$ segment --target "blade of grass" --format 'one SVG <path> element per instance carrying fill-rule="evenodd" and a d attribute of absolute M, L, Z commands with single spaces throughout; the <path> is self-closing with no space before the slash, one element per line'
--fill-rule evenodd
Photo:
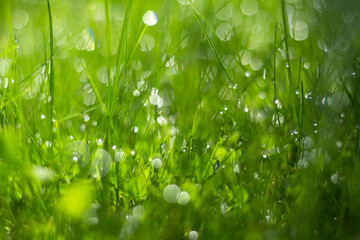
<path fill-rule="evenodd" d="M 52 120 L 53 118 L 54 90 L 54 69 L 53 62 L 54 50 L 53 33 L 53 29 L 52 16 L 51 11 L 50 0 L 47 0 L 48 13 L 49 17 L 49 23 L 50 43 L 50 74 L 49 85 L 50 95 L 49 114 L 49 124 L 51 135 L 51 141 L 52 143 L 54 138 L 53 129 L 53 124 Z M 52 157 L 52 152 L 50 149 L 50 153 Z M 53 148 L 48 148 L 51 149 Z"/>
<path fill-rule="evenodd" d="M 208 42 L 216 56 L 224 72 L 227 77 L 227 79 L 233 86 L 233 82 L 226 69 L 214 45 L 206 31 L 198 16 L 195 11 L 193 7 L 192 9 L 193 15 L 194 15 L 202 30 L 205 35 Z"/>

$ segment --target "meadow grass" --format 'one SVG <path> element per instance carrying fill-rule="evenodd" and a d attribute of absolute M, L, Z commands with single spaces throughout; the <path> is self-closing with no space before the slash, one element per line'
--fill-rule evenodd
<path fill-rule="evenodd" d="M 359 144 L 360 2 L 356 1 L 292 0 L 265 1 L 257 0 L 176 0 L 172 1 L 60 0 L 4 0 L 0 13 L 0 239 L 276 239 L 357 239 L 360 235 L 360 185 Z"/>

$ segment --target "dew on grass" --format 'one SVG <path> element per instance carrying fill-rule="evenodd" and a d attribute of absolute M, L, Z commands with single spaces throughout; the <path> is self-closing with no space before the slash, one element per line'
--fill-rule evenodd
<path fill-rule="evenodd" d="M 245 74 L 246 77 L 250 77 L 251 76 L 251 72 L 250 71 L 246 71 Z"/>
<path fill-rule="evenodd" d="M 41 120 L 45 119 L 45 115 L 43 114 L 41 114 L 41 118 L 40 116 Z"/>
<path fill-rule="evenodd" d="M 92 121 L 92 125 L 95 126 L 97 126 L 97 121 Z"/>
<path fill-rule="evenodd" d="M 132 150 L 131 153 L 132 156 L 134 156 L 136 152 L 134 151 L 136 150 Z"/>
<path fill-rule="evenodd" d="M 79 50 L 94 51 L 95 49 L 95 39 L 93 30 L 90 28 L 86 28 L 84 29 L 74 37 L 73 41 L 75 45 L 75 48 Z"/>
<path fill-rule="evenodd" d="M 177 0 L 179 4 L 184 5 L 189 5 L 195 1 L 196 0 Z"/>
<path fill-rule="evenodd" d="M 142 68 L 142 64 L 140 60 L 136 60 L 132 61 L 132 69 L 136 71 L 138 71 Z"/>
<path fill-rule="evenodd" d="M 336 147 L 339 148 L 341 148 L 343 144 L 341 141 L 337 141 L 336 143 Z"/>
<path fill-rule="evenodd" d="M 162 160 L 159 158 L 155 158 L 152 160 L 152 164 L 153 168 L 158 169 L 162 166 Z"/>
<path fill-rule="evenodd" d="M 142 91 L 146 90 L 147 87 L 147 83 L 143 80 L 139 81 L 137 84 L 137 89 L 140 91 Z"/>
<path fill-rule="evenodd" d="M 246 50 L 241 50 L 239 53 L 240 58 L 241 56 L 241 60 L 240 60 L 242 65 L 245 65 L 243 66 L 250 64 L 252 57 L 252 56 L 251 52 L 250 52 Z"/>
<path fill-rule="evenodd" d="M 137 97 L 140 96 L 140 91 L 136 89 L 133 91 L 133 96 Z"/>
<path fill-rule="evenodd" d="M 21 9 L 17 9 L 12 12 L 12 27 L 14 27 L 16 29 L 21 29 L 27 25 L 29 18 L 28 13 L 25 11 Z"/>
<path fill-rule="evenodd" d="M 45 143 L 44 144 L 46 148 L 48 148 L 52 146 L 52 143 L 49 141 L 45 141 Z"/>
<path fill-rule="evenodd" d="M 331 175 L 331 180 L 334 184 L 338 184 L 339 180 L 338 173 L 334 173 L 336 174 Z"/>
<path fill-rule="evenodd" d="M 183 205 L 183 206 L 187 205 L 190 201 L 190 195 L 185 191 L 181 191 L 179 195 L 178 194 L 177 202 L 179 205 Z"/>
<path fill-rule="evenodd" d="M 156 13 L 153 11 L 147 11 L 143 16 L 142 21 L 143 19 L 144 24 L 146 24 L 148 26 L 152 26 L 156 24 L 158 20 Z"/>
<path fill-rule="evenodd" d="M 100 146 L 103 144 L 103 140 L 100 138 L 98 139 L 96 139 L 96 144 Z"/>
<path fill-rule="evenodd" d="M 115 162 L 119 162 L 123 160 L 126 156 L 122 149 L 120 149 L 116 151 L 114 155 L 114 158 Z"/>
<path fill-rule="evenodd" d="M 103 65 L 98 69 L 96 76 L 97 75 L 98 80 L 102 83 L 107 84 L 108 82 L 107 66 Z"/>
<path fill-rule="evenodd" d="M 4 89 L 8 88 L 9 82 L 7 77 L 3 78 L 0 77 L 0 87 Z M 1 62 L 0 65 L 1 67 Z"/>
<path fill-rule="evenodd" d="M 193 230 L 189 232 L 189 240 L 197 240 L 199 236 L 198 232 Z"/>
<path fill-rule="evenodd" d="M 163 196 L 164 200 L 170 203 L 176 203 L 179 195 L 181 192 L 180 188 L 175 184 L 169 184 L 171 185 L 167 185 L 163 190 Z"/>
<path fill-rule="evenodd" d="M 83 124 L 80 124 L 79 128 L 80 132 L 85 132 L 86 128 L 86 125 L 82 123 Z"/>
<path fill-rule="evenodd" d="M 167 120 L 162 116 L 158 116 L 157 118 L 157 122 L 161 125 L 163 126 L 167 124 Z"/>
<path fill-rule="evenodd" d="M 261 59 L 257 58 L 251 58 L 250 65 L 251 68 L 255 71 L 257 71 L 261 69 L 263 65 L 263 61 Z"/>
<path fill-rule="evenodd" d="M 216 32 L 217 36 L 223 41 L 228 41 L 230 40 L 232 36 L 232 32 L 233 26 L 227 23 L 222 23 L 217 27 Z"/>
<path fill-rule="evenodd" d="M 84 105 L 89 106 L 93 105 L 95 103 L 96 99 L 96 95 L 95 93 L 91 91 L 92 92 L 87 93 L 84 95 L 83 96 L 83 101 Z"/>
<path fill-rule="evenodd" d="M 313 139 L 309 136 L 307 136 L 302 139 L 302 143 L 304 147 L 305 150 L 309 150 L 313 148 L 314 147 L 314 143 Z"/>
<path fill-rule="evenodd" d="M 309 34 L 309 28 L 307 23 L 302 21 L 296 21 L 295 26 L 294 24 L 293 29 L 290 29 L 290 33 L 295 40 L 298 41 L 302 41 L 307 39 Z"/>
<path fill-rule="evenodd" d="M 112 163 L 112 159 L 108 152 L 106 150 L 102 149 L 97 149 L 92 165 L 89 172 L 89 175 L 95 178 L 99 176 L 100 177 L 102 178 L 103 177 L 110 171 L 110 168 Z"/>
<path fill-rule="evenodd" d="M 235 15 L 235 7 L 233 3 L 231 2 L 229 2 L 224 5 L 222 1 L 219 1 L 216 7 L 216 16 L 219 20 L 226 21 L 232 19 Z"/>
<path fill-rule="evenodd" d="M 238 174 L 239 172 L 240 174 L 240 169 L 238 164 L 237 163 L 233 169 L 233 172 Z"/>
<path fill-rule="evenodd" d="M 37 179 L 41 181 L 46 181 L 50 180 L 56 175 L 54 171 L 52 169 L 39 166 L 34 165 L 32 168 L 32 175 Z"/>
<path fill-rule="evenodd" d="M 265 99 L 267 95 L 266 92 L 262 91 L 260 91 L 258 95 L 259 98 L 263 100 L 264 99 Z"/>
<path fill-rule="evenodd" d="M 222 215 L 226 215 L 227 212 L 229 207 L 228 206 L 226 203 L 221 203 L 220 209 L 222 214 Z"/>
<path fill-rule="evenodd" d="M 240 6 L 241 11 L 246 15 L 250 16 L 256 14 L 258 11 L 258 4 L 257 0 L 243 0 Z"/>
<path fill-rule="evenodd" d="M 258 180 L 259 178 L 258 173 L 257 172 L 253 173 L 253 175 L 254 179 Z"/>
<path fill-rule="evenodd" d="M 131 129 L 133 133 L 137 133 L 138 131 L 138 127 L 137 126 L 133 126 L 135 127 L 131 127 L 133 128 Z"/>
<path fill-rule="evenodd" d="M 282 107 L 282 106 L 281 102 L 277 99 L 274 101 L 278 109 L 281 109 Z"/>
<path fill-rule="evenodd" d="M 140 221 L 142 218 L 145 212 L 144 207 L 140 205 L 138 205 L 134 207 L 132 212 L 132 216 L 135 221 Z"/>
<path fill-rule="evenodd" d="M 85 142 L 81 141 L 74 141 L 67 143 L 64 147 L 64 157 L 68 159 L 70 163 L 74 161 L 76 161 L 80 167 L 81 168 L 82 168 L 86 167 L 90 160 L 90 150 L 88 146 Z"/>
<path fill-rule="evenodd" d="M 88 114 L 84 114 L 83 118 L 84 122 L 88 122 L 90 119 L 89 115 Z"/>
<path fill-rule="evenodd" d="M 150 36 L 152 35 L 144 34 L 141 40 L 140 41 L 140 50 L 144 52 L 148 52 L 152 50 L 153 49 L 155 45 L 155 41 L 154 37 Z"/>
<path fill-rule="evenodd" d="M 248 109 L 247 105 L 245 105 L 244 112 L 247 112 L 245 113 L 249 112 L 249 107 Z"/>
<path fill-rule="evenodd" d="M 157 105 L 158 100 L 159 96 L 156 94 L 151 94 L 149 97 L 150 104 L 155 105 Z"/>
<path fill-rule="evenodd" d="M 304 64 L 304 68 L 307 69 L 309 69 L 310 65 L 310 63 L 309 62 L 305 62 Z"/>

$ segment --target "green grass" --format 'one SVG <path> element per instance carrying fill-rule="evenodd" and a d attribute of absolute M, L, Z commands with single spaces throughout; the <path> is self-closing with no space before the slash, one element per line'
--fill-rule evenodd
<path fill-rule="evenodd" d="M 357 239 L 360 235 L 360 166 L 359 162 L 360 92 L 360 3 L 354 0 L 340 1 L 279 0 L 275 1 L 245 0 L 234 1 L 196 0 L 187 5 L 182 5 L 185 1 L 151 1 L 81 0 L 77 1 L 41 0 L 5 0 L 0 14 L 0 239 L 194 239 L 222 239 Z M 156 12 L 158 21 L 155 25 L 143 23 L 143 15 L 149 10 Z"/>

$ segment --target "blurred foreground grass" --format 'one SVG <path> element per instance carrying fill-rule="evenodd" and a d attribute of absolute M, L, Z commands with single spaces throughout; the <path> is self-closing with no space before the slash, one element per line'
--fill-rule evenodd
<path fill-rule="evenodd" d="M 0 14 L 0 238 L 7 239 L 358 239 L 360 235 L 360 172 L 359 145 L 360 7 L 359 1 L 292 0 L 274 1 L 252 0 L 233 1 L 197 0 L 148 1 L 82 0 L 2 0 Z"/>

